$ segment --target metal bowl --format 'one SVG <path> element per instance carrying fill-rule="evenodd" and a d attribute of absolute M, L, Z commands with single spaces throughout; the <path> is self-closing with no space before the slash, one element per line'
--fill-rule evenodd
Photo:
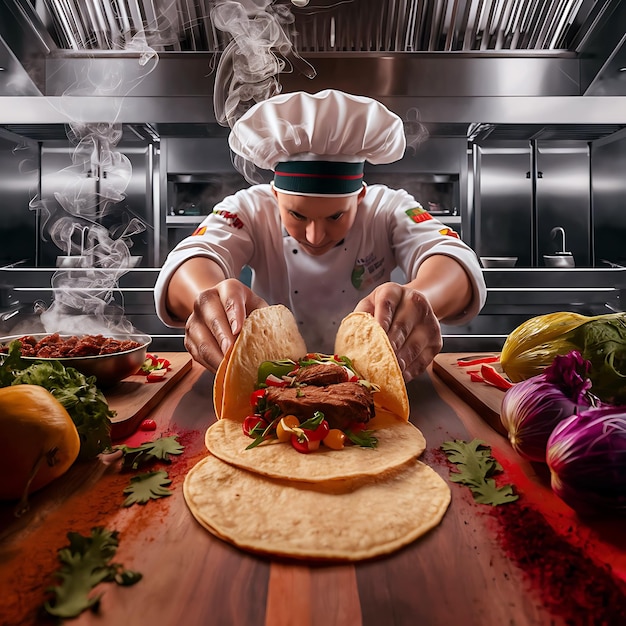
<path fill-rule="evenodd" d="M 138 333 L 133 334 L 113 333 L 107 336 L 120 340 L 130 340 L 138 342 L 140 346 L 130 350 L 111 354 L 80 357 L 50 358 L 28 357 L 22 357 L 30 361 L 59 361 L 66 367 L 72 367 L 87 376 L 95 376 L 97 380 L 97 385 L 103 388 L 112 386 L 128 376 L 136 373 L 146 359 L 147 350 L 152 340 L 150 336 Z M 25 336 L 32 336 L 39 341 L 52 333 L 23 333 L 19 335 L 0 337 L 0 353 L 6 354 L 6 347 L 12 341 Z M 61 338 L 66 339 L 73 335 L 62 335 Z"/>
<path fill-rule="evenodd" d="M 513 267 L 517 264 L 518 257 L 480 257 L 480 260 L 484 268 L 508 268 Z"/>
<path fill-rule="evenodd" d="M 565 252 L 561 253 L 557 253 L 553 255 L 543 255 L 544 262 L 546 267 L 566 268 L 570 268 L 575 267 L 575 263 L 573 255 L 569 252 Z"/>

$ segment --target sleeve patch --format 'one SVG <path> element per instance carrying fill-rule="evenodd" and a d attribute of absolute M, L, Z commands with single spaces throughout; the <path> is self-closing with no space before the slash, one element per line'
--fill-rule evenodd
<path fill-rule="evenodd" d="M 213 213 L 221 216 L 233 227 L 237 229 L 243 228 L 244 224 L 237 214 L 229 211 L 218 209 L 214 209 Z"/>
<path fill-rule="evenodd" d="M 406 210 L 407 215 L 413 222 L 419 223 L 427 221 L 433 219 L 431 215 L 426 210 L 421 207 L 417 207 Z"/>
<path fill-rule="evenodd" d="M 201 236 L 205 234 L 207 229 L 207 227 L 205 226 L 199 226 L 192 234 L 192 236 Z"/>
<path fill-rule="evenodd" d="M 460 239 L 459 235 L 452 229 L 448 227 L 444 227 L 438 231 L 441 235 L 453 237 L 453 238 Z"/>

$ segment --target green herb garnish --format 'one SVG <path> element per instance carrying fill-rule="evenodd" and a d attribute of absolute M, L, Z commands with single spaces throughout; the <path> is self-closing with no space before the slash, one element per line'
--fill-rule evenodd
<path fill-rule="evenodd" d="M 172 492 L 166 487 L 172 483 L 166 471 L 159 470 L 138 475 L 131 478 L 129 486 L 122 492 L 128 496 L 122 505 L 126 507 L 136 504 L 144 504 L 153 499 L 170 496 Z"/>
<path fill-rule="evenodd" d="M 449 461 L 458 467 L 457 472 L 451 472 L 449 477 L 451 481 L 468 486 L 477 502 L 484 504 L 496 505 L 508 503 L 517 500 L 519 496 L 515 493 L 512 485 L 496 486 L 495 480 L 492 476 L 503 471 L 501 465 L 491 454 L 491 448 L 481 440 L 475 439 L 468 443 L 458 440 L 445 442 L 440 446 L 447 456 Z"/>
<path fill-rule="evenodd" d="M 159 460 L 167 462 L 171 462 L 170 455 L 180 455 L 183 451 L 185 447 L 178 443 L 177 435 L 166 437 L 162 437 L 153 441 L 144 443 L 136 447 L 131 447 L 124 445 L 115 446 L 115 449 L 123 451 L 123 458 L 122 469 L 137 469 L 141 466 Z"/>
<path fill-rule="evenodd" d="M 45 602 L 44 607 L 48 614 L 64 619 L 74 618 L 87 609 L 96 609 L 102 594 L 90 596 L 92 589 L 101 582 L 115 582 L 121 585 L 133 585 L 143 576 L 139 573 L 124 569 L 121 564 L 111 563 L 118 546 L 118 532 L 106 530 L 102 527 L 92 528 L 90 536 L 86 537 L 74 532 L 68 532 L 69 546 L 63 548 L 58 551 L 58 558 L 62 565 L 55 576 L 60 580 L 60 584 L 49 589 L 55 596 L 52 600 Z"/>

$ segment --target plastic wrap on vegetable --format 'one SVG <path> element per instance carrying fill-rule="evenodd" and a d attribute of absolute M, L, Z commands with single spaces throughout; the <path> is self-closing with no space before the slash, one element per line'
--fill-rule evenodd
<path fill-rule="evenodd" d="M 591 362 L 589 377 L 592 381 L 594 394 L 604 401 L 616 404 L 626 403 L 626 313 L 618 313 L 589 317 L 565 312 L 545 315 L 532 318 L 515 329 L 508 337 L 503 347 L 500 360 L 503 370 L 513 382 L 519 382 L 540 374 L 553 360 L 556 355 L 564 355 L 574 350 L 579 351 L 584 359 Z"/>

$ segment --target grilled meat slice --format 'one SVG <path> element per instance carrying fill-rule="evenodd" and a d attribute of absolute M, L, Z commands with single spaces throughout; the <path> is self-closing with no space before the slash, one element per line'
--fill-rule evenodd
<path fill-rule="evenodd" d="M 330 428 L 346 429 L 355 422 L 368 422 L 375 415 L 373 396 L 372 392 L 357 382 L 344 382 L 322 387 L 312 385 L 301 387 L 269 387 L 266 398 L 269 403 L 278 405 L 283 414 L 294 414 L 302 421 L 312 417 L 316 411 L 322 412 L 329 424 Z"/>
<path fill-rule="evenodd" d="M 347 382 L 349 378 L 348 374 L 344 367 L 333 363 L 326 363 L 324 364 L 310 365 L 299 369 L 296 374 L 295 379 L 297 383 L 303 383 L 308 385 L 323 386 L 345 382 Z"/>

